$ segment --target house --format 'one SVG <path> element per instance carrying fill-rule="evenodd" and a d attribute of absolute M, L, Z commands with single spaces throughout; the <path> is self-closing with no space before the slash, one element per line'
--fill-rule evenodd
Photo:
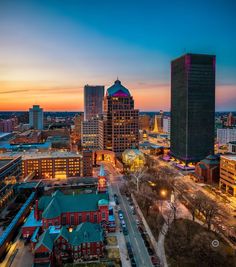
<path fill-rule="evenodd" d="M 78 259 L 82 260 L 86 260 L 97 259 L 103 256 L 104 244 L 104 233 L 103 229 L 100 225 L 96 223 L 84 222 L 77 226 L 74 230 L 70 229 L 69 230 L 64 226 L 59 227 L 57 226 L 50 226 L 39 238 L 39 240 L 34 250 L 34 264 L 49 264 L 53 266 L 55 262 L 59 263 L 77 261 Z"/>

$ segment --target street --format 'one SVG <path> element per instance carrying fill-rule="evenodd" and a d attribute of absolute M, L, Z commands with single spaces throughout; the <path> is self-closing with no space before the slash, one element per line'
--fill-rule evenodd
<path fill-rule="evenodd" d="M 120 206 L 121 210 L 123 211 L 125 220 L 129 234 L 126 237 L 125 235 L 126 241 L 130 242 L 132 249 L 134 253 L 135 260 L 138 267 L 148 267 L 153 266 L 150 257 L 144 244 L 143 240 L 136 224 L 135 218 L 132 214 L 132 212 L 128 202 L 125 196 L 121 195 L 120 192 L 119 187 L 122 183 L 123 182 L 121 174 L 110 164 L 104 164 L 105 168 L 108 172 L 109 173 L 111 189 L 113 194 L 117 194 L 119 198 Z"/>

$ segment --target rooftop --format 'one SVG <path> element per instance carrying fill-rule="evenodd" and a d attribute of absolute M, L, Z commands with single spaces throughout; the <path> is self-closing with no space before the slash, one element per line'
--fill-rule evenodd
<path fill-rule="evenodd" d="M 50 158 L 65 158 L 76 157 L 80 158 L 83 156 L 80 154 L 78 154 L 74 152 L 60 151 L 52 151 L 54 152 L 49 151 L 45 152 L 35 151 L 26 152 L 28 151 L 24 152 L 8 152 L 0 154 L 1 157 L 13 157 L 22 156 L 23 161 L 24 160 L 31 159 Z"/>
<path fill-rule="evenodd" d="M 107 89 L 107 95 L 110 96 L 121 97 L 125 97 L 130 96 L 130 94 L 129 90 L 122 85 L 120 81 L 120 80 L 117 79 L 112 86 Z"/>
<path fill-rule="evenodd" d="M 13 160 L 11 159 L 0 159 L 0 169 L 5 166 L 10 162 Z"/>
<path fill-rule="evenodd" d="M 50 227 L 40 236 L 39 241 L 36 246 L 35 249 L 39 248 L 42 245 L 47 248 L 48 248 L 49 252 L 53 250 L 54 241 L 61 236 L 62 237 L 68 241 L 72 246 L 79 246 L 83 243 L 101 242 L 104 240 L 103 231 L 102 227 L 98 224 L 94 223 L 87 222 L 83 223 L 82 223 L 76 227 L 76 229 L 71 232 L 69 232 L 67 228 L 64 226 L 60 228 L 56 228 L 53 226 Z"/>
<path fill-rule="evenodd" d="M 108 206 L 109 197 L 108 194 L 104 193 L 105 194 L 90 194 L 68 195 L 64 195 L 61 191 L 57 190 L 50 196 L 44 196 L 40 198 L 39 203 L 39 210 L 43 210 L 42 216 L 43 218 L 47 218 L 48 219 L 57 217 L 61 215 L 61 213 L 70 212 L 98 211 L 98 205 L 100 200 L 103 200 L 102 203 L 106 202 Z"/>
<path fill-rule="evenodd" d="M 225 155 L 221 155 L 221 158 L 226 158 L 224 159 L 232 160 L 236 161 L 236 155 L 231 154 L 233 155 L 228 154 L 230 155 L 223 154 Z"/>
<path fill-rule="evenodd" d="M 35 227 L 42 226 L 42 220 L 36 220 L 34 216 L 34 211 L 33 209 L 30 213 L 30 214 L 27 219 L 23 226 L 24 227 Z"/>

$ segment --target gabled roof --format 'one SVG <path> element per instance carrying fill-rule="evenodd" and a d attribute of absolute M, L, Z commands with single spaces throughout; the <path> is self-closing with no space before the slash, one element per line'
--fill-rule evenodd
<path fill-rule="evenodd" d="M 42 217 L 44 218 L 51 219 L 49 218 L 54 218 L 60 216 L 61 212 L 60 205 L 60 201 L 58 201 L 57 197 L 53 197 L 44 211 L 43 210 Z"/>
<path fill-rule="evenodd" d="M 66 227 L 64 226 L 62 226 L 58 235 L 55 240 L 59 238 L 59 237 L 63 237 L 65 240 L 69 241 L 69 237 L 70 239 L 69 234 L 69 233 Z"/>
<path fill-rule="evenodd" d="M 82 244 L 83 243 L 102 242 L 104 239 L 103 231 L 102 227 L 98 224 L 87 222 L 83 223 L 81 223 L 81 224 L 77 226 L 76 230 L 70 233 L 70 243 L 74 246 L 78 246 Z"/>
<path fill-rule="evenodd" d="M 61 192 L 56 192 L 50 196 L 45 196 L 41 197 L 38 204 L 39 210 L 43 211 L 42 215 L 42 219 L 43 218 L 49 219 L 57 217 L 61 215 L 61 213 L 70 212 L 76 212 L 97 211 L 98 209 L 98 204 L 99 200 L 104 199 L 108 201 L 109 199 L 108 195 L 107 193 L 101 194 L 89 194 L 69 195 L 65 195 Z"/>
<path fill-rule="evenodd" d="M 117 79 L 112 86 L 107 89 L 107 95 L 110 96 L 130 96 L 130 93 L 128 89 L 124 87 L 118 79 Z"/>
<path fill-rule="evenodd" d="M 53 249 L 54 243 L 58 238 L 62 236 L 65 239 L 73 246 L 79 246 L 83 243 L 103 242 L 104 240 L 104 234 L 103 229 L 100 224 L 99 224 L 87 222 L 83 223 L 80 223 L 74 231 L 70 232 L 69 232 L 65 226 L 61 227 L 58 234 L 58 231 L 51 231 L 49 227 L 44 233 L 40 236 L 39 241 L 36 245 L 35 250 L 36 250 L 42 245 L 48 249 L 50 251 L 54 250 Z"/>
<path fill-rule="evenodd" d="M 50 234 L 50 230 L 48 228 L 39 238 L 39 242 L 36 244 L 35 249 L 36 250 L 42 245 L 46 248 L 51 252 L 53 249 L 53 247 L 54 241 L 57 236 L 57 234 Z"/>

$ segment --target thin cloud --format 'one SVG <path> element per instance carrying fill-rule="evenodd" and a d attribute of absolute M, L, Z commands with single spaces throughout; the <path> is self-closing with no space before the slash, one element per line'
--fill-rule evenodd
<path fill-rule="evenodd" d="M 9 90 L 7 91 L 3 91 L 1 92 L 0 90 L 0 94 L 9 94 L 16 93 L 27 92 L 30 90 Z"/>

